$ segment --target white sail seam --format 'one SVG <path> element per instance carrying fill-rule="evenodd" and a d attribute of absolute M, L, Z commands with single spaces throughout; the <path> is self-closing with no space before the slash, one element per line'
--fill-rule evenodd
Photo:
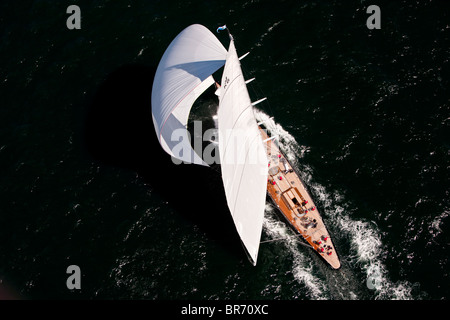
<path fill-rule="evenodd" d="M 179 101 L 177 103 L 166 118 L 162 126 L 161 127 L 159 135 L 159 139 L 161 142 L 161 137 L 163 130 L 164 127 L 166 123 L 169 118 L 170 114 L 172 114 L 176 108 L 180 105 L 183 100 L 184 100 L 198 87 L 208 78 L 207 76 L 207 78 L 198 84 L 190 91 Z"/>
<path fill-rule="evenodd" d="M 238 74 L 229 84 L 230 85 L 226 85 L 226 88 L 225 86 L 224 91 L 221 97 L 222 97 L 222 101 L 224 97 L 228 91 L 230 87 L 231 87 L 235 80 L 241 76 L 242 76 L 242 74 Z M 222 88 L 224 87 L 223 85 Z"/>
<path fill-rule="evenodd" d="M 251 107 L 253 106 L 251 104 L 245 108 L 239 115 L 234 123 L 232 129 L 231 127 L 231 131 L 233 130 L 236 125 L 243 114 Z M 227 152 L 228 146 L 231 140 L 232 139 L 228 139 L 228 140 L 223 153 L 224 156 L 224 158 Z"/>
<path fill-rule="evenodd" d="M 233 212 L 234 212 L 236 208 L 237 200 L 239 196 L 240 193 L 239 192 L 242 180 L 244 170 L 243 169 L 240 178 L 239 184 L 238 186 L 237 195 L 234 202 Z M 251 147 L 254 143 L 255 138 L 256 138 L 260 137 L 257 135 L 255 137 L 254 135 L 252 142 L 251 141 L 250 145 Z M 249 152 L 251 149 L 250 147 L 247 151 L 246 155 L 245 160 L 247 160 Z M 246 163 L 246 162 L 247 161 L 243 162 Z M 245 167 L 244 168 L 245 170 Z"/>

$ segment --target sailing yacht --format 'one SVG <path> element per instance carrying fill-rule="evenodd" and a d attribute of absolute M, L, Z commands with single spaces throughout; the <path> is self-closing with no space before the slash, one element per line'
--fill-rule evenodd
<path fill-rule="evenodd" d="M 216 93 L 219 99 L 219 107 L 217 117 L 218 145 L 221 173 L 227 204 L 239 236 L 251 263 L 256 266 L 260 245 L 267 194 L 291 226 L 308 244 L 314 250 L 335 269 L 341 266 L 329 234 L 313 201 L 295 170 L 289 163 L 276 144 L 273 137 L 269 137 L 255 118 L 253 107 L 264 99 L 252 103 L 246 86 L 252 79 L 246 81 L 243 76 L 240 63 L 241 58 L 237 54 L 233 37 L 225 26 L 216 29 L 228 31 L 230 42 L 228 51 L 210 30 L 200 24 L 194 24 L 185 29 L 175 37 L 166 50 L 161 59 L 154 78 L 151 101 L 153 122 L 157 136 L 162 148 L 170 155 L 175 163 L 188 163 L 207 166 L 211 165 L 192 148 L 187 127 L 188 117 L 193 104 L 202 93 L 216 82 L 212 75 L 224 66 L 220 84 L 217 88 Z"/>

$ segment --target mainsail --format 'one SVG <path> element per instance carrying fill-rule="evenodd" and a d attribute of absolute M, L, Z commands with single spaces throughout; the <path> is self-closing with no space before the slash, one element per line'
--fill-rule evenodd
<path fill-rule="evenodd" d="M 174 39 L 166 50 L 158 66 L 155 76 L 152 91 L 152 114 L 155 130 L 162 148 L 173 157 L 188 163 L 207 165 L 192 148 L 186 128 L 190 111 L 194 102 L 214 81 L 211 75 L 224 65 L 227 51 L 216 37 L 204 26 L 196 24 L 186 28 Z"/>
<path fill-rule="evenodd" d="M 242 72 L 232 36 L 230 35 L 230 44 L 223 73 L 219 95 L 218 127 L 219 143 L 219 150 L 221 165 L 222 177 L 228 205 L 238 232 L 243 243 L 254 265 L 256 264 L 262 229 L 267 188 L 268 162 L 266 151 L 253 111 L 253 105 L 250 99 Z"/>

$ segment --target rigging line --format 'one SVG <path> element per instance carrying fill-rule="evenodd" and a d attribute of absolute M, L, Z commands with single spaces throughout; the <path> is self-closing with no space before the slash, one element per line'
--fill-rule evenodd
<path fill-rule="evenodd" d="M 235 210 L 236 210 L 237 200 L 239 197 L 239 193 L 244 173 L 244 168 L 241 172 L 241 174 L 238 187 L 236 199 L 235 197 L 234 202 L 233 211 L 232 215 L 233 215 Z M 251 141 L 249 145 L 249 149 L 247 150 L 245 160 L 247 160 L 249 153 L 254 142 L 256 138 L 258 138 L 260 135 L 258 131 L 258 135 L 257 135 L 251 139 Z M 234 175 L 236 175 L 236 171 L 235 170 Z"/>
<path fill-rule="evenodd" d="M 289 240 L 289 238 L 287 237 L 283 237 L 281 238 L 271 239 L 269 240 L 261 241 L 260 244 L 273 242 L 281 240 Z M 300 244 L 307 247 L 314 249 L 311 245 L 304 243 L 301 241 L 299 241 Z M 297 238 L 302 235 L 300 234 L 298 234 L 293 236 L 296 238 Z"/>
<path fill-rule="evenodd" d="M 219 104 L 220 106 L 220 101 L 223 101 L 225 95 L 234 82 L 234 81 L 240 77 L 241 77 L 245 80 L 243 75 L 244 74 L 240 73 L 231 81 L 226 89 L 226 90 L 220 98 Z M 247 110 L 253 106 L 250 99 L 250 105 L 248 106 L 243 110 L 241 112 L 236 119 L 233 124 L 232 129 L 233 130 L 241 117 Z M 223 153 L 225 157 L 225 155 L 227 151 L 230 140 L 228 140 Z M 247 88 L 247 92 L 248 94 L 248 90 Z M 231 138 L 233 137 L 228 137 Z"/>
<path fill-rule="evenodd" d="M 256 96 L 256 100 L 261 99 L 259 98 L 264 97 L 263 92 L 260 88 L 259 84 L 258 83 L 258 76 L 253 73 L 247 71 L 247 69 L 245 65 L 241 64 L 241 68 L 244 79 L 249 79 L 254 76 L 256 81 L 252 81 L 252 85 L 250 89 L 255 96 Z M 257 91 L 255 87 L 256 87 L 260 90 Z"/>
<path fill-rule="evenodd" d="M 264 93 L 259 83 L 257 78 L 255 82 L 254 80 L 252 83 L 252 85 L 246 87 L 249 89 L 248 87 L 252 87 L 250 89 L 252 92 L 256 97 L 256 99 L 259 99 L 261 97 L 267 97 L 267 95 L 264 95 Z M 245 66 L 241 65 L 242 72 L 244 77 L 244 79 L 251 78 L 246 76 L 250 74 L 246 70 Z M 267 99 L 265 100 L 268 106 L 269 112 L 272 115 L 274 115 L 274 111 L 271 106 L 269 99 Z"/>
<path fill-rule="evenodd" d="M 252 104 L 251 104 L 245 108 L 239 115 L 235 122 L 234 122 L 233 126 L 231 130 L 233 130 L 235 127 L 240 118 L 248 109 L 252 107 Z M 229 134 L 228 139 L 228 140 L 223 152 L 223 155 L 224 159 L 227 152 L 228 146 L 230 142 L 234 137 L 231 137 Z"/>

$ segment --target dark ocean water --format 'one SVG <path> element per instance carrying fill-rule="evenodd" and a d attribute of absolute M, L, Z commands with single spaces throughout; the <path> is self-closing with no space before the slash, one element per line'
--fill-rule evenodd
<path fill-rule="evenodd" d="M 449 81 L 450 63 L 450 5 L 444 1 L 404 1 L 371 3 L 364 1 L 221 1 L 34 1 L 2 1 L 0 5 L 0 297 L 39 299 L 360 299 L 448 299 L 450 295 L 449 257 L 450 173 L 449 135 L 450 105 Z M 254 268 L 246 258 L 227 209 L 218 169 L 174 165 L 157 143 L 150 112 L 151 85 L 157 65 L 169 42 L 185 27 L 198 22 L 213 30 L 226 23 L 235 37 L 238 53 L 252 52 L 242 62 L 245 75 L 258 79 L 248 87 L 253 98 L 267 96 L 269 101 L 258 105 L 258 118 L 274 117 L 267 125 L 280 135 L 282 149 L 302 174 L 334 240 L 343 268 L 333 271 L 310 250 L 301 245 L 268 201 L 262 241 L 284 237 L 284 240 L 261 244 L 258 265 Z M 218 104 L 208 94 L 195 106 L 192 117 L 210 123 Z M 366 8 L 372 3 L 381 7 L 381 30 L 366 29 Z M 81 8 L 81 30 L 66 29 L 66 8 L 73 3 Z M 68 265 L 79 265 L 82 274 L 81 290 L 69 291 L 66 286 Z M 227 48 L 229 44 L 225 32 L 217 36 Z"/>

